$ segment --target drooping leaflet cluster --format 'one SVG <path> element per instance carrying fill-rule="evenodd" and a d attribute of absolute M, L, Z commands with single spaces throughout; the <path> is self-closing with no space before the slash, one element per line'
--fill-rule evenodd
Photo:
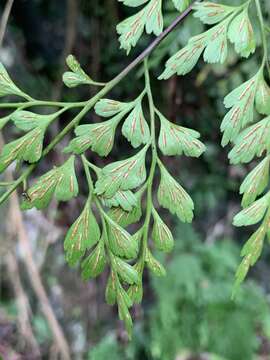
<path fill-rule="evenodd" d="M 176 181 L 166 168 L 163 157 L 179 155 L 199 157 L 205 150 L 197 131 L 174 123 L 157 109 L 152 93 L 147 58 L 144 61 L 144 89 L 133 101 L 123 102 L 105 98 L 106 94 L 126 75 L 127 70 L 107 84 L 95 82 L 84 71 L 74 56 L 70 55 L 67 59 L 69 70 L 63 74 L 63 82 L 70 88 L 81 85 L 100 86 L 101 90 L 92 98 L 86 101 L 66 103 L 34 100 L 15 85 L 2 64 L 0 64 L 0 96 L 14 95 L 23 98 L 23 102 L 9 102 L 0 104 L 0 108 L 11 109 L 11 113 L 0 120 L 0 129 L 11 123 L 25 134 L 6 144 L 0 154 L 0 172 L 4 172 L 13 162 L 27 165 L 26 170 L 11 184 L 3 184 L 8 188 L 0 199 L 1 204 L 20 185 L 24 183 L 37 165 L 70 130 L 74 129 L 75 136 L 63 150 L 67 157 L 64 163 L 56 166 L 33 182 L 21 204 L 23 210 L 34 208 L 45 209 L 54 197 L 57 201 L 68 201 L 80 193 L 75 166 L 81 161 L 88 186 L 88 195 L 80 214 L 66 234 L 64 246 L 67 261 L 71 266 L 80 265 L 83 279 L 87 280 L 101 274 L 107 266 L 110 270 L 106 290 L 106 301 L 110 304 L 117 304 L 120 318 L 124 323 L 130 335 L 132 330 L 132 321 L 129 308 L 134 304 L 141 302 L 143 294 L 143 275 L 146 267 L 159 277 L 165 275 L 166 270 L 153 254 L 153 249 L 169 253 L 174 247 L 173 235 L 159 213 L 159 207 L 167 209 L 183 222 L 192 222 L 194 205 L 184 187 Z M 221 124 L 223 134 L 222 145 L 234 144 L 228 156 L 233 164 L 250 162 L 255 156 L 265 157 L 248 175 L 241 186 L 243 210 L 234 218 L 235 226 L 250 225 L 262 221 L 258 229 L 251 237 L 243 249 L 244 258 L 237 272 L 236 288 L 244 278 L 250 266 L 254 264 L 260 255 L 265 237 L 269 232 L 270 210 L 270 195 L 266 190 L 269 174 L 268 134 L 270 118 L 266 117 L 254 124 L 254 109 L 261 115 L 270 115 L 270 90 L 265 79 L 265 71 L 269 70 L 267 56 L 266 31 L 259 0 L 254 0 L 258 14 L 264 53 L 261 66 L 254 76 L 229 94 L 223 102 L 228 111 Z M 167 79 L 175 74 L 184 75 L 193 69 L 201 56 L 207 63 L 225 63 L 227 56 L 229 42 L 233 45 L 236 53 L 245 58 L 254 53 L 256 48 L 253 26 L 249 18 L 251 0 L 235 7 L 209 2 L 196 3 L 193 7 L 195 17 L 211 27 L 204 32 L 189 39 L 188 44 L 168 60 L 160 79 Z M 121 47 L 128 52 L 135 46 L 145 29 L 147 33 L 161 34 L 163 29 L 162 0 L 121 0 L 126 6 L 139 7 L 139 11 L 118 25 Z M 89 161 L 87 154 L 91 151 L 102 157 L 107 157 L 113 148 L 116 131 L 120 131 L 133 149 L 133 155 L 100 168 Z M 47 147 L 43 148 L 44 139 L 48 127 L 64 113 L 72 109 L 81 109 L 78 113 Z M 80 123 L 93 107 L 100 119 L 98 123 Z M 174 6 L 182 12 L 189 6 L 189 0 L 173 0 Z M 54 109 L 47 116 L 30 110 L 39 106 Z M 153 182 L 159 176 L 159 183 L 156 203 Z M 150 168 L 146 169 L 146 158 L 151 155 Z M 137 224 L 135 233 L 130 232 L 130 224 Z"/>

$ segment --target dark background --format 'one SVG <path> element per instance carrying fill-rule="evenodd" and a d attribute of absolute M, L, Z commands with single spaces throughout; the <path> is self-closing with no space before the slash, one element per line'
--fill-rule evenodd
<path fill-rule="evenodd" d="M 240 247 L 252 232 L 252 228 L 234 229 L 231 224 L 233 216 L 240 208 L 239 186 L 248 169 L 254 168 L 256 161 L 247 166 L 230 166 L 227 157 L 229 148 L 221 148 L 219 127 L 225 112 L 222 100 L 228 92 L 254 74 L 260 61 L 260 48 L 249 60 L 240 60 L 231 49 L 227 64 L 211 66 L 200 63 L 187 77 L 174 77 L 167 81 L 158 82 L 157 77 L 163 69 L 166 58 L 187 42 L 190 35 L 198 33 L 204 29 L 199 21 L 190 16 L 158 47 L 150 58 L 151 72 L 155 101 L 168 118 L 179 124 L 193 128 L 200 132 L 207 149 L 204 155 L 199 159 L 173 157 L 166 160 L 169 169 L 189 191 L 195 203 L 195 220 L 192 226 L 184 226 L 166 212 L 162 213 L 173 232 L 176 242 L 175 250 L 168 258 L 162 258 L 168 271 L 167 278 L 154 278 L 146 273 L 143 305 L 135 307 L 132 314 L 135 321 L 134 339 L 129 343 L 122 325 L 117 318 L 117 310 L 105 304 L 104 294 L 107 272 L 95 280 L 85 283 L 80 278 L 79 269 L 69 269 L 65 262 L 63 252 L 63 237 L 79 212 L 84 199 L 83 191 L 79 199 L 63 205 L 54 203 L 43 213 L 32 210 L 21 217 L 15 200 L 0 208 L 1 295 L 0 306 L 0 352 L 4 359 L 39 359 L 39 351 L 44 359 L 57 359 L 57 345 L 60 341 L 43 310 L 43 297 L 37 284 L 41 281 L 69 348 L 72 359 L 111 360 L 167 360 L 208 359 L 239 360 L 268 359 L 270 355 L 269 269 L 269 251 L 267 242 L 261 258 L 249 275 L 235 301 L 230 300 L 235 271 L 240 260 Z M 119 48 L 115 25 L 134 11 L 113 0 L 81 0 L 15 0 L 12 10 L 0 58 L 17 84 L 33 97 L 46 100 L 77 101 L 87 99 L 96 93 L 94 88 L 78 88 L 71 90 L 64 87 L 61 80 L 65 65 L 64 60 L 69 53 L 75 54 L 91 77 L 99 81 L 108 81 L 116 75 L 150 43 L 151 36 L 143 36 L 138 45 L 128 57 Z M 140 66 L 111 91 L 110 98 L 127 101 L 136 97 L 144 85 Z M 131 154 L 131 147 L 118 133 L 110 158 L 104 160 L 91 152 L 91 160 L 99 166 Z M 38 176 L 63 160 L 62 148 L 68 143 L 71 133 L 39 166 L 34 175 Z M 53 138 L 61 128 L 71 120 L 70 115 L 65 115 L 50 130 L 46 142 Z M 177 15 L 171 6 L 165 3 L 165 24 L 169 24 Z M 16 130 L 9 124 L 3 132 L 6 141 L 16 136 Z M 96 115 L 92 112 L 84 121 L 97 121 Z M 269 3 L 264 2 L 265 17 L 269 18 Z M 86 186 L 82 171 L 79 181 L 83 190 Z M 6 1 L 0 1 L 1 14 Z M 32 271 L 31 263 L 36 268 L 38 277 Z M 227 3 L 240 4 L 235 0 Z M 20 199 L 22 190 L 17 193 Z"/>

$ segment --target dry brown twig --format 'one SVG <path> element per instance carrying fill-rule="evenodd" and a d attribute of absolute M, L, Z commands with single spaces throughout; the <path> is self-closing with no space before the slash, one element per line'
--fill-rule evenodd
<path fill-rule="evenodd" d="M 0 47 L 1 49 L 2 45 L 6 30 L 8 21 L 11 11 L 14 1 L 15 0 L 7 0 L 6 5 L 3 12 L 0 25 Z"/>
<path fill-rule="evenodd" d="M 16 299 L 16 304 L 18 311 L 18 323 L 19 331 L 23 337 L 23 341 L 29 345 L 29 348 L 36 359 L 40 359 L 41 355 L 38 343 L 34 336 L 32 329 L 30 320 L 31 312 L 30 305 L 27 297 L 23 288 L 19 273 L 19 269 L 17 259 L 15 255 L 10 250 L 6 255 L 6 263 L 9 276 L 14 292 Z"/>
<path fill-rule="evenodd" d="M 10 221 L 13 225 L 13 233 L 18 239 L 20 245 L 24 252 L 24 257 L 23 259 L 28 273 L 29 279 L 36 295 L 40 303 L 42 311 L 51 329 L 57 350 L 63 360 L 71 360 L 68 343 L 51 307 L 47 294 L 41 280 L 38 269 L 33 258 L 32 252 L 28 237 L 25 228 L 19 205 L 18 197 L 16 193 L 14 193 L 10 200 Z M 32 345 L 38 355 L 39 350 L 31 328 L 29 317 L 29 304 L 20 281 L 18 269 L 11 252 L 7 258 L 7 266 L 13 276 L 12 281 L 14 286 L 14 290 L 17 296 L 17 305 L 20 312 L 20 324 L 25 336 L 27 333 L 30 338 L 28 340 Z M 0 49 L 1 49 L 9 18 L 14 1 L 15 0 L 8 0 L 3 13 L 0 25 Z M 4 139 L 0 133 L 0 148 L 4 145 Z M 9 172 L 9 181 L 12 181 L 12 176 Z"/>
<path fill-rule="evenodd" d="M 13 217 L 11 221 L 18 237 L 19 243 L 24 255 L 24 260 L 30 281 L 34 291 L 38 299 L 41 306 L 41 309 L 49 325 L 53 335 L 55 342 L 60 354 L 63 359 L 67 360 L 71 359 L 69 351 L 68 343 L 58 322 L 55 316 L 51 306 L 46 292 L 41 280 L 37 267 L 33 258 L 32 252 L 28 237 L 25 228 L 23 221 L 22 214 L 20 210 L 17 193 L 11 197 L 10 203 L 11 211 Z"/>
<path fill-rule="evenodd" d="M 66 13 L 67 13 L 66 18 L 66 31 L 65 42 L 61 58 L 61 64 L 64 64 L 67 57 L 72 52 L 74 45 L 76 37 L 77 28 L 76 27 L 77 23 L 78 11 L 78 5 L 77 0 L 67 0 L 66 4 L 67 8 Z M 63 83 L 62 78 L 59 78 L 56 83 L 54 87 L 54 90 L 52 96 L 52 100 L 57 101 L 61 98 L 61 95 L 63 87 Z"/>

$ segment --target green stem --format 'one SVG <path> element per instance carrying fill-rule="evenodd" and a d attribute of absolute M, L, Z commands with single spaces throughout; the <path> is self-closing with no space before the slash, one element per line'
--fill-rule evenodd
<path fill-rule="evenodd" d="M 12 182 L 0 182 L 0 187 L 7 187 L 12 185 L 13 184 L 13 180 Z"/>
<path fill-rule="evenodd" d="M 101 169 L 92 163 L 88 160 L 86 158 L 85 162 L 86 161 L 89 167 L 90 168 L 94 171 L 96 175 L 99 175 L 101 170 Z"/>
<path fill-rule="evenodd" d="M 149 73 L 147 59 L 145 59 L 144 64 L 145 76 L 146 90 L 148 98 L 149 108 L 150 112 L 151 134 L 152 160 L 148 179 L 147 186 L 147 196 L 146 213 L 143 232 L 142 250 L 142 256 L 144 260 L 145 258 L 147 248 L 147 244 L 149 228 L 150 223 L 153 204 L 152 197 L 152 191 L 153 183 L 156 167 L 158 155 L 157 154 L 156 142 L 155 125 L 155 108 L 151 88 Z"/>
<path fill-rule="evenodd" d="M 261 36 L 263 48 L 264 55 L 263 62 L 267 67 L 269 75 L 270 77 L 270 67 L 268 59 L 268 53 L 267 38 L 265 32 L 265 25 L 262 10 L 260 2 L 260 0 L 255 0 L 256 8 L 260 26 Z"/>
<path fill-rule="evenodd" d="M 41 106 L 48 107 L 65 107 L 70 105 L 70 107 L 75 108 L 80 107 L 84 107 L 87 103 L 87 101 L 81 102 L 76 102 L 72 103 L 66 102 L 55 102 L 47 101 L 35 100 L 33 101 L 26 102 L 8 103 L 0 103 L 0 109 L 3 108 L 7 108 L 5 109 L 12 108 L 17 108 L 22 107 L 26 108 L 27 107 Z"/>
<path fill-rule="evenodd" d="M 103 209 L 99 200 L 95 194 L 94 193 L 94 186 L 93 182 L 89 168 L 89 162 L 85 156 L 86 155 L 81 155 L 81 157 L 83 164 L 89 189 L 89 192 L 92 193 L 92 198 L 96 205 L 100 213 L 102 219 L 104 216 L 108 216 L 104 210 Z"/>
<path fill-rule="evenodd" d="M 90 172 L 88 166 L 88 162 L 85 156 L 86 155 L 81 155 L 82 162 L 84 167 L 84 169 L 86 176 L 87 181 L 89 190 L 89 193 L 92 193 L 94 189 L 93 183 Z"/>

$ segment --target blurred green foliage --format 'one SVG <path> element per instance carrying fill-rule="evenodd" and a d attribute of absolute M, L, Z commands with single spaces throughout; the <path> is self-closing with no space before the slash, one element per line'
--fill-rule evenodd
<path fill-rule="evenodd" d="M 232 280 L 238 261 L 239 248 L 231 241 L 224 239 L 213 244 L 203 244 L 191 226 L 182 226 L 177 229 L 176 240 L 176 247 L 171 259 L 167 259 L 167 276 L 161 279 L 151 278 L 151 283 L 155 292 L 155 307 L 151 299 L 145 304 L 146 316 L 142 323 L 137 327 L 133 341 L 126 347 L 121 347 L 113 337 L 109 335 L 102 340 L 98 345 L 89 351 L 89 360 L 102 360 L 108 358 L 120 360 L 133 360 L 137 359 L 158 360 L 172 360 L 185 353 L 194 355 L 206 352 L 214 354 L 228 360 L 253 360 L 261 349 L 263 337 L 270 339 L 270 317 L 268 300 L 261 288 L 251 281 L 245 282 L 235 302 L 231 300 Z"/>

